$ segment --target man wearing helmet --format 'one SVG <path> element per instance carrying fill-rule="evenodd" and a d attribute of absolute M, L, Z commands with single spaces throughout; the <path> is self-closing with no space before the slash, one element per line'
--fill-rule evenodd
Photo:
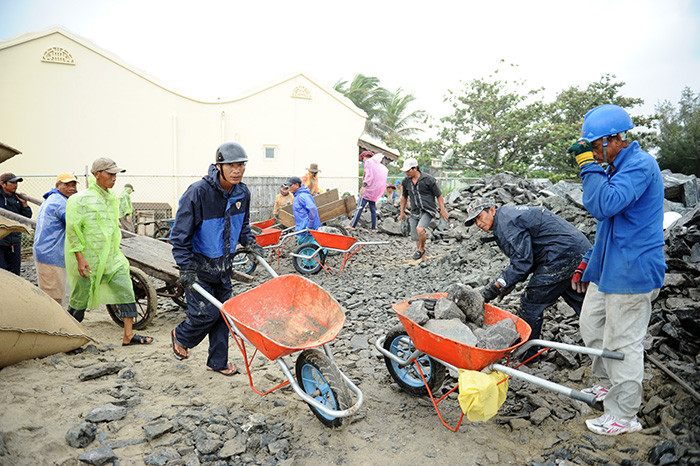
<path fill-rule="evenodd" d="M 245 184 L 241 182 L 248 157 L 241 144 L 230 142 L 221 145 L 216 152 L 215 163 L 210 165 L 208 175 L 189 186 L 181 198 L 170 238 L 173 256 L 180 270 L 180 282 L 185 289 L 188 306 L 187 319 L 171 331 L 173 353 L 179 360 L 189 357 L 188 349 L 197 346 L 208 334 L 209 340 L 209 352 L 206 368 L 230 376 L 238 372 L 236 366 L 228 361 L 228 327 L 219 310 L 190 287 L 196 282 L 223 303 L 231 297 L 231 258 L 239 243 L 255 254 L 264 256 L 264 251 L 256 242 L 249 225 L 250 192 Z"/>
<path fill-rule="evenodd" d="M 643 341 L 651 315 L 651 305 L 663 283 L 666 268 L 663 251 L 663 209 L 664 189 L 661 174 L 656 160 L 635 142 L 629 143 L 624 133 L 634 127 L 629 114 L 619 106 L 607 104 L 597 107 L 586 114 L 582 129 L 582 137 L 567 150 L 574 155 L 581 170 L 583 185 L 583 202 L 587 210 L 598 220 L 595 242 L 578 267 L 584 272 L 572 278 L 572 288 L 586 292 L 580 319 L 581 334 L 586 346 L 617 351 L 624 354 L 624 361 L 593 357 L 592 370 L 599 383 L 585 390 L 604 402 L 605 414 L 585 422 L 590 431 L 604 435 L 617 435 L 641 430 L 642 426 L 636 416 L 642 401 L 642 382 L 644 374 Z M 600 167 L 600 163 L 608 163 L 607 168 Z"/>

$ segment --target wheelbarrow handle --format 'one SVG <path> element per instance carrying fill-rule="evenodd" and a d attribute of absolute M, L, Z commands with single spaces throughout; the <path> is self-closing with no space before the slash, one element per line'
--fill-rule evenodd
<path fill-rule="evenodd" d="M 595 395 L 579 391 L 536 376 L 531 374 L 520 371 L 516 369 L 499 364 L 493 364 L 488 367 L 501 372 L 507 375 L 524 380 L 535 385 L 542 387 L 586 403 L 593 406 L 596 402 L 596 398 Z"/>
<path fill-rule="evenodd" d="M 191 287 L 194 290 L 220 310 L 223 308 L 223 304 L 212 295 L 203 288 L 200 284 L 195 282 Z"/>
<path fill-rule="evenodd" d="M 620 360 L 624 360 L 624 354 L 619 352 L 603 349 L 574 345 L 546 340 L 534 339 L 528 341 L 519 347 L 514 353 L 516 357 L 524 353 L 528 349 L 533 346 L 539 346 L 557 349 L 561 349 L 567 351 L 612 359 Z"/>
<path fill-rule="evenodd" d="M 277 273 L 269 264 L 264 258 L 256 254 L 254 254 L 255 258 L 255 260 L 263 266 L 273 278 L 277 278 L 279 276 Z"/>

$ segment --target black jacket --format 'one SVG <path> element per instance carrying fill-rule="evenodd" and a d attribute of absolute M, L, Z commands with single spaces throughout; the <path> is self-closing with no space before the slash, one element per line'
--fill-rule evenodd
<path fill-rule="evenodd" d="M 14 194 L 7 194 L 0 186 L 0 207 L 31 219 L 32 213 L 30 206 L 24 207 Z M 21 243 L 21 232 L 12 232 L 4 238 L 0 240 L 0 247 L 19 246 Z M 2 215 L 1 210 L 0 215 Z"/>

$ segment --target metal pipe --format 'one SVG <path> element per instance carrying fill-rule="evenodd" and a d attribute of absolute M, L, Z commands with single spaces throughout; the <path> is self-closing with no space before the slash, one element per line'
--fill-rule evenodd
<path fill-rule="evenodd" d="M 553 341 L 538 339 L 534 339 L 528 341 L 519 347 L 514 352 L 514 356 L 516 357 L 524 353 L 528 349 L 533 346 L 539 346 L 558 349 L 584 354 L 618 360 L 624 360 L 624 354 L 619 352 L 609 350 L 568 344 Z"/>
<path fill-rule="evenodd" d="M 582 392 L 535 376 L 500 364 L 491 364 L 488 368 L 502 372 L 512 377 L 518 378 L 539 386 L 584 402 L 590 405 L 594 405 L 596 403 L 596 399 L 595 395 Z"/>

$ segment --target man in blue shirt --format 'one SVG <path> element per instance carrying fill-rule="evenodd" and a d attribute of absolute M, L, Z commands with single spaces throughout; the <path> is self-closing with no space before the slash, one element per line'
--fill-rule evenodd
<path fill-rule="evenodd" d="M 173 353 L 179 359 L 189 358 L 189 349 L 198 345 L 205 337 L 209 336 L 209 352 L 206 368 L 228 376 L 238 373 L 237 367 L 228 361 L 229 329 L 218 308 L 213 305 L 191 288 L 195 281 L 222 303 L 231 297 L 232 257 L 239 243 L 257 255 L 264 256 L 264 251 L 256 242 L 249 225 L 250 191 L 242 181 L 248 157 L 241 145 L 234 142 L 221 144 L 217 151 L 214 164 L 210 165 L 208 175 L 191 185 L 181 197 L 170 240 L 173 247 L 172 254 L 180 270 L 180 282 L 185 289 L 188 306 L 187 319 L 171 331 Z"/>
<path fill-rule="evenodd" d="M 635 127 L 629 114 L 619 106 L 607 104 L 595 108 L 586 114 L 582 129 L 582 138 L 569 148 L 581 169 L 583 185 L 583 202 L 586 208 L 598 221 L 594 246 L 584 257 L 572 281 L 572 288 L 586 291 L 580 319 L 581 333 L 586 346 L 623 352 L 624 360 L 593 357 L 592 370 L 600 383 L 586 390 L 604 402 L 605 413 L 598 418 L 585 421 L 589 430 L 602 435 L 617 435 L 641 430 L 642 426 L 636 416 L 642 401 L 642 382 L 644 374 L 644 353 L 643 342 L 651 315 L 652 302 L 663 283 L 666 268 L 663 251 L 663 210 L 664 188 L 660 170 L 655 159 L 635 142 L 628 143 L 625 132 Z"/>
<path fill-rule="evenodd" d="M 45 200 L 41 205 L 38 215 L 33 246 L 33 252 L 37 273 L 39 287 L 61 305 L 64 296 L 67 280 L 64 251 L 66 231 L 66 205 L 69 197 L 77 192 L 77 178 L 69 173 L 61 173 L 57 178 L 55 188 L 43 195 Z"/>
<path fill-rule="evenodd" d="M 308 187 L 303 184 L 302 179 L 296 176 L 293 176 L 288 179 L 287 183 L 289 190 L 294 196 L 293 210 L 295 221 L 295 231 L 310 230 L 318 230 L 321 226 L 318 209 Z M 297 244 L 316 243 L 312 236 L 307 233 L 297 235 Z"/>

